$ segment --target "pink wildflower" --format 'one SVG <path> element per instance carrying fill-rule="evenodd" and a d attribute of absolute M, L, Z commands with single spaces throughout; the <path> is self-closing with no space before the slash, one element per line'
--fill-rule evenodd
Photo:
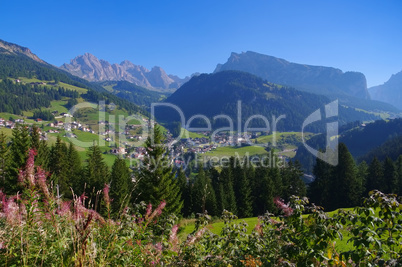
<path fill-rule="evenodd" d="M 282 210 L 284 214 L 285 217 L 287 217 L 293 214 L 293 209 L 283 202 L 283 200 L 278 197 L 276 197 L 275 199 L 274 197 L 274 202 L 278 209 Z"/>
<path fill-rule="evenodd" d="M 111 201 L 109 196 L 110 186 L 109 184 L 105 184 L 105 187 L 103 189 L 104 199 L 106 203 L 107 206 L 110 206 L 110 201 Z"/>

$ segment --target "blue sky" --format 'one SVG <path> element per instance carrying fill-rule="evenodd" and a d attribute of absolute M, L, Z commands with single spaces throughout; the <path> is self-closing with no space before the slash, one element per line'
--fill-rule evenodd
<path fill-rule="evenodd" d="M 4 0 L 1 5 L 0 25 L 0 39 L 28 47 L 41 58 L 50 63 L 59 66 L 77 56 L 87 52 L 113 63 L 119 63 L 126 59 L 149 68 L 155 65 L 160 66 L 168 73 L 183 77 L 196 72 L 212 72 L 218 63 L 224 63 L 232 52 L 253 51 L 282 58 L 292 62 L 336 67 L 346 71 L 360 71 L 366 75 L 369 86 L 382 84 L 393 74 L 402 70 L 402 1 L 395 0 L 379 1 L 355 1 L 339 0 L 329 1 L 289 0 L 217 1 L 205 0 L 201 1 L 189 0 L 184 1 L 88 0 L 77 1 L 73 0 L 32 1 Z"/>

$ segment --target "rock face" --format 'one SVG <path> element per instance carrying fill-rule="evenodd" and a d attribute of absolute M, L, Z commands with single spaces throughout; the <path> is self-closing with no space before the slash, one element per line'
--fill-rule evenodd
<path fill-rule="evenodd" d="M 225 64 L 218 64 L 214 72 L 226 70 L 238 70 L 248 72 L 274 83 L 290 86 L 296 89 L 329 96 L 346 95 L 352 96 L 364 99 L 370 98 L 367 88 L 366 79 L 362 73 L 356 72 L 347 72 L 345 73 L 338 69 L 330 67 L 316 66 L 292 63 L 282 59 L 249 51 L 241 54 L 233 53 Z"/>
<path fill-rule="evenodd" d="M 382 85 L 380 85 L 369 88 L 369 91 L 371 95 L 372 99 L 381 101 L 386 102 L 393 105 L 399 109 L 402 110 L 402 71 L 398 73 L 391 76 L 389 80 Z"/>
<path fill-rule="evenodd" d="M 48 64 L 42 60 L 37 56 L 31 52 L 29 48 L 24 47 L 11 43 L 4 41 L 0 39 L 0 53 L 9 54 L 20 55 L 22 54 L 38 62 L 46 64 Z"/>
<path fill-rule="evenodd" d="M 133 63 L 127 60 L 124 61 L 119 64 L 111 64 L 104 60 L 100 60 L 92 54 L 86 53 L 84 55 L 76 57 L 68 64 L 63 64 L 60 68 L 72 74 L 90 81 L 94 81 L 98 82 L 105 81 L 127 81 L 146 88 L 171 89 L 177 89 L 184 83 L 189 80 L 189 77 L 182 79 L 176 76 L 171 75 L 167 75 L 163 69 L 159 67 L 154 67 L 150 70 L 142 66 L 133 64 Z"/>

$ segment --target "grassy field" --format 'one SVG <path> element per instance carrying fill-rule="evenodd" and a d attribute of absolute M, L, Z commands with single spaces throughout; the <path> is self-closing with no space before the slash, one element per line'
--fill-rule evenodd
<path fill-rule="evenodd" d="M 202 134 L 191 132 L 183 128 L 181 128 L 181 138 L 209 138 L 208 136 Z"/>
<path fill-rule="evenodd" d="M 204 155 L 207 156 L 214 156 L 218 157 L 227 156 L 229 157 L 234 156 L 238 156 L 242 157 L 246 155 L 247 153 L 250 155 L 257 155 L 268 154 L 264 147 L 254 146 L 238 147 L 227 146 L 223 147 L 219 147 L 216 149 L 210 152 L 205 153 Z"/>
<path fill-rule="evenodd" d="M 61 82 L 60 82 L 55 86 L 65 87 L 63 88 L 79 92 L 80 93 L 85 93 L 88 91 L 87 89 L 75 86 Z M 39 80 L 35 78 L 19 77 L 19 80 L 24 83 L 30 83 L 35 82 L 33 83 L 39 82 L 50 83 L 54 83 L 54 80 L 49 81 L 43 80 Z M 50 88 L 56 85 L 47 85 L 45 86 Z"/>
<path fill-rule="evenodd" d="M 256 141 L 258 142 L 256 143 L 273 143 L 275 137 L 276 141 L 276 142 L 285 141 L 286 141 L 286 137 L 294 136 L 295 138 L 300 139 L 302 138 L 302 133 L 300 132 L 275 132 L 269 135 L 258 137 Z M 315 134 L 307 132 L 303 134 L 306 140 L 307 140 L 313 136 Z"/>
<path fill-rule="evenodd" d="M 195 219 L 184 219 L 180 222 L 181 230 L 178 237 L 183 241 L 187 236 L 189 234 L 195 230 Z M 352 248 L 352 244 L 347 242 L 349 238 L 349 233 L 346 228 L 341 231 L 343 238 L 342 240 L 338 238 L 336 241 L 335 247 L 338 252 L 346 251 Z M 247 225 L 247 233 L 250 234 L 259 222 L 258 217 L 247 218 L 239 219 L 235 220 L 235 223 L 245 222 Z M 223 221 L 219 220 L 208 225 L 207 227 L 211 232 L 215 234 L 220 235 L 225 225 Z M 330 216 L 337 214 L 338 210 L 326 213 Z M 343 210 L 354 210 L 351 208 L 347 208 Z M 307 215 L 303 215 L 303 218 L 307 218 Z"/>

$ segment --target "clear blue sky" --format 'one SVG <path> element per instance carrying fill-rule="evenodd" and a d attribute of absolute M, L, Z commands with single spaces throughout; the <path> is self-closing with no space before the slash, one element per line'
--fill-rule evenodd
<path fill-rule="evenodd" d="M 214 0 L 155 1 L 149 0 L 83 0 L 79 1 L 71 0 L 31 1 L 3 0 L 0 9 L 0 39 L 28 47 L 41 58 L 50 63 L 59 66 L 77 56 L 87 52 L 113 63 L 119 63 L 126 59 L 149 68 L 155 65 L 161 66 L 170 74 L 175 74 L 182 77 L 195 72 L 213 72 L 217 63 L 224 63 L 232 52 L 253 51 L 282 58 L 293 62 L 336 67 L 346 71 L 361 71 L 366 75 L 369 86 L 382 84 L 393 74 L 402 70 L 402 1 L 397 0 L 377 1 L 354 1 L 346 0 L 318 1 L 298 0 L 292 1 L 282 0 L 272 1 L 268 0 L 238 1 Z"/>

